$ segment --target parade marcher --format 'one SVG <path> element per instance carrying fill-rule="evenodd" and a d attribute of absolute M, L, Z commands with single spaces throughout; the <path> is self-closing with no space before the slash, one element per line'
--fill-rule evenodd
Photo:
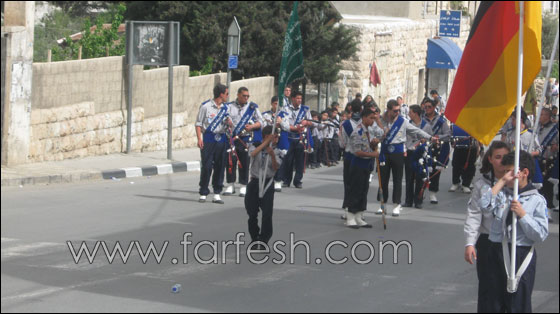
<path fill-rule="evenodd" d="M 490 249 L 491 243 L 489 239 L 489 234 L 493 220 L 493 215 L 488 213 L 482 214 L 479 205 L 483 186 L 494 186 L 494 184 L 504 176 L 505 172 L 504 167 L 501 163 L 502 158 L 512 150 L 507 143 L 494 140 L 485 154 L 482 161 L 482 167 L 480 171 L 483 177 L 475 182 L 473 190 L 467 208 L 467 217 L 464 226 L 465 242 L 465 260 L 472 265 L 476 261 L 477 276 L 479 281 L 478 288 L 478 294 L 477 313 L 484 313 L 493 312 L 492 305 L 489 300 L 491 283 L 488 280 L 492 277 L 489 273 L 492 269 L 490 263 Z"/>
<path fill-rule="evenodd" d="M 494 186 L 484 185 L 481 190 L 481 196 L 479 204 L 481 210 L 484 215 L 490 215 L 494 217 L 491 227 L 489 237 L 491 242 L 489 281 L 489 303 L 492 307 L 491 312 L 528 313 L 532 312 L 531 297 L 535 280 L 537 255 L 533 245 L 544 241 L 548 235 L 548 223 L 546 215 L 546 200 L 538 192 L 531 182 L 535 165 L 531 154 L 520 150 L 519 172 L 514 174 L 515 152 L 511 152 L 503 157 L 501 164 L 505 167 L 505 174 Z M 515 293 L 508 293 L 507 288 L 509 265 L 509 255 L 511 243 L 511 231 L 513 220 L 513 215 L 517 215 L 516 233 L 516 276 L 520 276 L 519 284 Z M 519 196 L 517 201 L 513 199 L 513 190 L 516 176 L 518 180 Z M 528 264 L 526 269 L 520 273 L 517 273 L 527 259 Z"/>
<path fill-rule="evenodd" d="M 237 166 L 239 162 L 239 184 L 241 185 L 239 197 L 244 197 L 249 178 L 249 158 L 248 149 L 251 142 L 262 142 L 262 136 L 260 131 L 258 135 L 252 133 L 260 130 L 263 122 L 263 118 L 258 108 L 258 105 L 249 101 L 249 91 L 245 86 L 238 89 L 237 99 L 228 104 L 229 110 L 229 116 L 233 123 L 233 128 L 230 135 L 230 141 L 229 156 L 228 160 L 229 164 L 226 173 L 226 180 L 228 185 L 223 194 L 230 195 L 235 193 L 235 183 L 237 175 Z"/>
<path fill-rule="evenodd" d="M 350 148 L 349 150 L 353 155 L 350 165 L 349 176 L 350 178 L 347 202 L 348 210 L 347 215 L 346 226 L 356 229 L 361 228 L 371 228 L 372 226 L 363 220 L 363 215 L 367 208 L 367 196 L 369 189 L 369 177 L 374 168 L 374 158 L 379 157 L 379 152 L 376 151 L 378 142 L 374 140 L 371 136 L 369 128 L 373 126 L 374 122 L 381 123 L 377 114 L 369 108 L 361 112 L 361 122 L 357 125 L 355 130 L 350 137 L 347 144 Z M 378 126 L 378 135 L 384 134 Z"/>
<path fill-rule="evenodd" d="M 308 168 L 313 169 L 318 168 L 320 165 L 320 147 L 321 143 L 319 139 L 319 127 L 318 129 L 317 127 L 312 129 L 312 136 L 314 145 L 313 146 L 313 152 L 309 155 L 309 159 Z M 319 117 L 319 113 L 316 111 L 312 110 L 311 113 L 312 120 L 320 121 Z"/>
<path fill-rule="evenodd" d="M 291 95 L 292 90 L 290 85 L 286 85 L 284 89 L 283 96 L 283 107 L 286 108 L 292 104 Z"/>
<path fill-rule="evenodd" d="M 428 176 L 429 173 L 426 155 L 425 153 L 428 149 L 427 144 L 423 143 L 426 140 L 418 134 L 414 134 L 407 134 L 406 146 L 407 150 L 405 161 L 405 168 L 406 186 L 405 191 L 406 195 L 404 207 L 412 207 L 413 203 L 416 208 L 421 209 L 422 207 L 423 200 L 420 196 L 420 192 L 425 180 Z M 431 130 L 430 126 L 426 121 L 421 118 L 422 111 L 419 105 L 412 105 L 409 109 L 410 124 L 422 130 L 428 134 L 430 134 Z"/>
<path fill-rule="evenodd" d="M 338 142 L 339 136 L 340 122 L 341 124 L 340 119 L 337 107 L 338 107 L 338 103 L 333 103 L 331 106 L 330 121 L 333 126 L 334 126 L 333 131 L 333 135 L 331 144 L 333 155 L 333 159 L 335 164 L 339 164 L 338 163 L 340 159 L 340 151 Z"/>
<path fill-rule="evenodd" d="M 541 149 L 540 168 L 543 172 L 543 186 L 540 191 L 547 201 L 547 206 L 549 211 L 555 208 L 554 203 L 554 184 L 549 180 L 554 174 L 554 166 L 558 159 L 559 143 L 559 133 L 558 124 L 551 122 L 552 112 L 549 108 L 542 108 L 539 124 L 540 126 L 538 134 L 538 140 L 541 145 Z"/>
<path fill-rule="evenodd" d="M 247 189 L 247 193 L 245 197 L 245 207 L 249 217 L 248 226 L 252 242 L 260 241 L 267 245 L 273 233 L 273 225 L 272 221 L 274 201 L 274 190 L 271 186 L 265 192 L 263 198 L 259 198 L 259 179 L 261 172 L 265 172 L 265 187 L 271 181 L 279 168 L 284 157 L 284 152 L 276 147 L 278 136 L 272 133 L 272 126 L 270 125 L 263 128 L 263 135 L 264 139 L 262 143 L 256 143 L 250 147 L 249 152 L 251 159 L 251 166 L 250 173 L 251 179 Z M 262 210 L 262 219 L 261 228 L 259 228 L 258 219 L 258 212 Z M 269 157 L 269 162 L 266 167 L 267 154 Z M 264 249 L 261 245 L 256 250 Z M 272 141 L 273 145 L 269 145 Z"/>
<path fill-rule="evenodd" d="M 451 138 L 451 131 L 444 116 L 439 114 L 435 110 L 435 105 L 433 101 L 429 101 L 424 104 L 425 114 L 424 118 L 430 125 L 432 131 L 431 136 L 438 138 L 432 142 L 432 164 L 433 168 L 430 174 L 429 188 L 430 194 L 430 201 L 433 205 L 438 203 L 436 194 L 439 190 L 439 185 L 441 170 L 448 164 L 451 147 L 449 141 Z"/>
<path fill-rule="evenodd" d="M 334 127 L 331 122 L 329 118 L 330 114 L 328 110 L 326 110 L 321 113 L 321 119 L 320 119 L 322 126 L 332 126 L 319 129 L 321 133 L 321 143 L 322 141 L 321 150 L 321 161 L 323 165 L 330 167 L 333 165 L 333 147 Z"/>
<path fill-rule="evenodd" d="M 285 155 L 289 148 L 288 131 L 289 133 L 289 122 L 287 118 L 287 111 L 281 111 L 277 112 L 278 103 L 279 99 L 278 96 L 273 96 L 271 99 L 271 110 L 267 111 L 262 114 L 264 126 L 273 125 L 273 119 L 276 114 L 277 122 L 277 127 L 276 131 L 280 133 L 279 139 L 277 144 L 277 148 L 282 151 Z M 278 170 L 275 175 L 274 179 L 275 181 L 274 186 L 275 192 L 281 192 L 282 182 L 281 180 L 282 174 L 280 170 Z"/>
<path fill-rule="evenodd" d="M 288 137 L 290 142 L 290 147 L 283 163 L 281 167 L 283 183 L 282 187 L 289 187 L 293 178 L 293 183 L 296 188 L 302 188 L 302 179 L 303 179 L 305 151 L 306 147 L 304 142 L 312 140 L 307 128 L 312 126 L 312 122 L 306 121 L 311 119 L 310 108 L 302 104 L 303 93 L 294 90 L 291 95 L 291 99 L 292 103 L 286 109 L 290 123 L 290 132 Z M 294 167 L 295 169 L 295 176 L 294 173 Z"/>
<path fill-rule="evenodd" d="M 434 103 L 435 108 L 437 113 L 441 115 L 444 115 L 446 104 L 442 97 L 441 97 L 437 91 L 438 90 L 431 90 L 430 94 Z"/>
<path fill-rule="evenodd" d="M 412 134 L 416 134 L 423 138 L 428 139 L 432 138 L 429 134 L 412 125 L 405 119 L 400 116 L 400 107 L 395 99 L 387 101 L 387 111 L 384 115 L 382 121 L 384 128 L 385 137 L 382 143 L 379 159 L 381 167 L 380 171 L 381 175 L 383 195 L 378 192 L 378 201 L 382 196 L 384 203 L 387 203 L 388 197 L 388 188 L 391 171 L 393 176 L 393 195 L 392 199 L 395 206 L 392 216 L 400 216 L 402 189 L 403 170 L 405 159 L 405 154 L 407 135 Z M 383 214 L 381 207 L 376 214 Z"/>
<path fill-rule="evenodd" d="M 219 84 L 213 88 L 213 94 L 214 98 L 203 103 L 200 108 L 195 125 L 198 142 L 198 146 L 201 150 L 201 170 L 199 186 L 200 186 L 199 194 L 200 194 L 199 202 L 205 202 L 207 197 L 210 192 L 208 187 L 211 175 L 214 194 L 213 203 L 224 204 L 219 194 L 222 192 L 226 157 L 226 149 L 227 141 L 226 136 L 227 122 L 232 126 L 231 120 L 228 117 L 228 107 L 225 103 L 228 97 L 228 90 L 225 85 Z"/>
<path fill-rule="evenodd" d="M 453 142 L 454 152 L 453 150 L 452 171 L 452 185 L 448 192 L 455 192 L 461 187 L 463 193 L 471 193 L 470 187 L 476 171 L 476 165 L 475 165 L 479 149 L 478 142 L 462 129 L 456 125 L 452 125 Z"/>
<path fill-rule="evenodd" d="M 400 114 L 403 118 L 408 119 L 409 117 L 408 112 L 409 114 L 409 107 L 406 103 L 405 105 L 403 98 L 400 96 L 397 97 L 397 102 L 398 102 L 401 108 L 401 110 Z"/>
<path fill-rule="evenodd" d="M 361 114 L 362 104 L 357 100 L 355 100 L 350 103 L 352 112 L 351 118 L 342 122 L 340 129 L 339 146 L 344 151 L 343 160 L 343 175 L 344 195 L 342 207 L 343 209 L 348 210 L 348 195 L 350 187 L 350 176 L 349 174 L 351 162 L 354 155 L 350 152 L 350 148 L 349 141 L 354 131 L 361 121 Z M 346 215 L 342 215 L 342 219 L 346 219 Z M 374 111 L 370 107 L 369 111 L 370 110 Z"/>

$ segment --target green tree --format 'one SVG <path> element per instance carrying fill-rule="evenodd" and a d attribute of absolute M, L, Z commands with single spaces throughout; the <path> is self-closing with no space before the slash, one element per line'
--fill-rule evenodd
<path fill-rule="evenodd" d="M 243 2 L 217 1 L 210 2 L 194 1 L 154 1 L 150 2 L 128 2 L 125 17 L 130 20 L 159 21 L 179 21 L 181 25 L 181 64 L 189 65 L 194 70 L 202 69 L 207 64 L 207 57 L 214 59 L 212 66 L 212 72 L 227 71 L 227 30 L 233 19 L 233 15 L 237 17 L 241 30 L 241 52 L 239 58 L 239 69 L 232 72 L 234 79 L 271 75 L 277 78 L 280 65 L 284 37 L 293 2 L 271 2 L 265 1 Z M 345 26 L 334 26 L 341 18 L 333 8 L 325 1 L 318 2 L 302 1 L 299 7 L 299 14 L 301 23 L 304 51 L 304 64 L 306 75 L 312 82 L 331 82 L 336 80 L 340 62 L 355 53 L 357 44 L 354 33 Z"/>
<path fill-rule="evenodd" d="M 34 62 L 47 62 L 48 49 L 60 51 L 57 40 L 79 32 L 83 23 L 82 18 L 73 17 L 62 10 L 56 10 L 46 16 L 40 21 L 42 22 L 36 24 L 34 32 Z M 62 55 L 59 51 L 58 56 Z M 54 57 L 53 61 L 57 61 Z"/>
<path fill-rule="evenodd" d="M 543 59 L 548 60 L 552 52 L 559 21 L 558 19 L 558 15 L 544 15 L 542 22 L 542 40 L 541 38 L 542 46 L 542 51 Z M 558 79 L 558 66 L 559 54 L 558 49 L 554 58 L 555 60 L 553 66 L 551 77 Z"/>
<path fill-rule="evenodd" d="M 83 37 L 75 43 L 67 36 L 66 43 L 67 47 L 59 49 L 53 50 L 53 58 L 67 60 L 69 56 L 73 59 L 77 58 L 80 45 L 82 48 L 82 59 L 105 57 L 107 54 L 107 48 L 109 48 L 109 56 L 121 56 L 125 54 L 125 40 L 124 36 L 118 34 L 118 28 L 124 19 L 123 15 L 126 10 L 126 6 L 121 3 L 116 3 L 110 7 L 109 13 L 99 17 L 95 20 L 96 29 L 91 33 L 92 24 L 89 18 L 87 18 L 82 29 Z M 111 27 L 107 29 L 103 29 L 104 22 L 111 22 Z"/>

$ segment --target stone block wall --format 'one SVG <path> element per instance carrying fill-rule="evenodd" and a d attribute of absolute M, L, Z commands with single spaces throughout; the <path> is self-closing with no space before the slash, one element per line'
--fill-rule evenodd
<path fill-rule="evenodd" d="M 127 118 L 125 84 L 122 56 L 105 58 L 49 63 L 34 63 L 33 89 L 31 118 L 30 147 L 28 162 L 56 161 L 67 159 L 123 152 L 126 150 L 126 124 Z M 168 69 L 164 68 L 144 71 L 141 66 L 133 66 L 133 117 L 131 150 L 137 152 L 163 150 L 167 149 Z M 226 74 L 222 73 L 190 78 L 188 66 L 178 66 L 174 68 L 173 123 L 173 148 L 178 149 L 196 146 L 197 140 L 194 126 L 200 104 L 204 101 L 212 98 L 212 89 L 218 83 L 226 84 Z M 268 110 L 271 97 L 275 94 L 273 77 L 262 77 L 232 82 L 230 96 L 231 101 L 235 98 L 237 90 L 241 85 L 250 89 L 251 100 L 259 104 L 262 111 Z"/>
<path fill-rule="evenodd" d="M 401 94 L 408 104 L 416 104 L 419 93 L 424 93 L 424 81 L 419 82 L 419 71 L 423 70 L 424 78 L 426 74 L 427 40 L 437 35 L 437 21 L 432 19 L 392 22 L 382 22 L 374 24 L 348 24 L 359 31 L 359 50 L 354 58 L 344 61 L 339 80 L 334 86 L 339 92 L 339 103 L 346 104 L 350 90 L 353 95 L 359 92 L 364 97 L 369 94 L 373 96 L 377 103 L 383 108 L 388 100 Z M 452 39 L 463 50 L 470 30 L 467 18 L 463 19 L 460 39 Z M 375 60 L 382 84 L 375 88 L 369 83 L 370 71 L 370 66 Z M 450 83 L 454 80 L 455 71 L 451 70 L 449 76 Z M 383 34 L 375 36 L 377 32 Z"/>

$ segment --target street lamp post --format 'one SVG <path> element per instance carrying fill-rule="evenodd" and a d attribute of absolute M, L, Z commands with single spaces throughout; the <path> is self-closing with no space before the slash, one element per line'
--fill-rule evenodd
<path fill-rule="evenodd" d="M 238 61 L 237 57 L 239 56 L 240 48 L 240 41 L 241 31 L 239 25 L 235 16 L 234 15 L 234 19 L 230 25 L 228 31 L 228 44 L 227 42 L 228 60 L 227 83 L 228 90 L 230 89 L 231 77 L 231 69 L 237 69 Z"/>

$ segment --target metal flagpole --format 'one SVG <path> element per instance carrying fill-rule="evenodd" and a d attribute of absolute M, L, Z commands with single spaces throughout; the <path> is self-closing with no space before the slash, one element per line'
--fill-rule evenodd
<path fill-rule="evenodd" d="M 518 66 L 517 89 L 517 99 L 516 122 L 515 154 L 514 173 L 516 176 L 519 172 L 520 148 L 521 105 L 522 89 L 523 65 L 524 19 L 524 1 L 520 1 L 519 4 L 520 11 L 519 16 L 519 45 Z M 508 277 L 507 286 L 508 292 L 514 292 L 517 290 L 516 271 L 516 252 L 517 222 L 517 215 L 513 212 L 512 217 L 511 249 L 509 279 Z M 519 183 L 519 179 L 515 178 L 513 200 L 518 201 Z"/>
<path fill-rule="evenodd" d="M 541 94 L 540 100 L 538 104 L 537 112 L 535 114 L 535 125 L 533 129 L 534 130 L 532 139 L 529 148 L 529 152 L 533 152 L 533 143 L 535 142 L 535 138 L 538 136 L 539 128 L 540 121 L 539 121 L 543 106 L 545 99 L 545 95 L 548 84 L 550 84 L 549 82 L 553 61 L 556 54 L 559 38 L 559 32 L 560 26 L 557 26 L 557 30 L 553 48 L 550 58 L 548 62 L 548 66 L 545 83 L 543 87 L 543 90 Z"/>

